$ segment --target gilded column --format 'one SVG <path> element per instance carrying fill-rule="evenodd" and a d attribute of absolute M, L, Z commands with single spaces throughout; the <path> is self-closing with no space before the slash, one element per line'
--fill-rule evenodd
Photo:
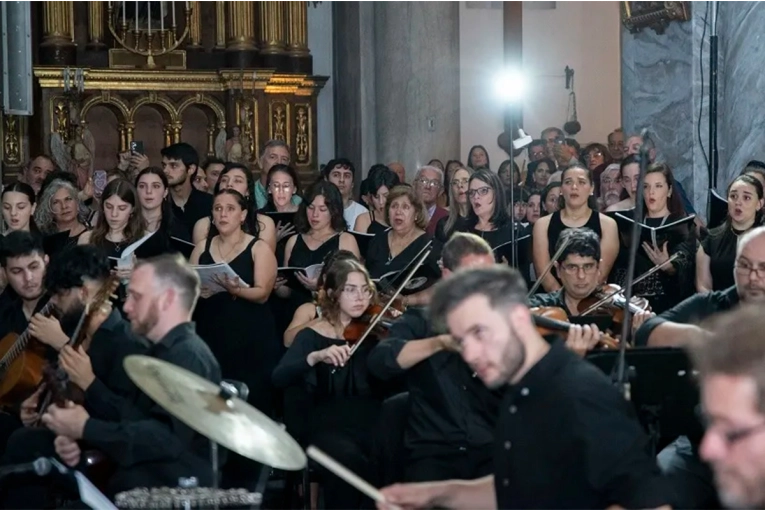
<path fill-rule="evenodd" d="M 258 2 L 259 24 L 259 46 L 264 66 L 284 70 L 287 62 L 286 51 L 287 46 L 286 39 L 286 29 L 285 25 L 286 17 L 286 8 L 285 3 L 291 2 L 263 1 Z"/>
<path fill-rule="evenodd" d="M 197 50 L 201 49 L 201 37 L 202 39 L 201 30 L 201 1 L 191 1 L 191 14 L 189 32 L 189 44 L 187 45 L 187 49 Z"/>
<path fill-rule="evenodd" d="M 255 7 L 253 2 L 247 1 L 237 1 L 235 2 L 227 2 L 227 48 L 226 63 L 231 67 L 239 67 L 246 68 L 255 67 L 258 52 L 255 43 Z"/>
<path fill-rule="evenodd" d="M 98 50 L 105 49 L 104 38 L 104 15 L 103 2 L 97 1 L 90 1 L 88 4 L 88 24 L 89 36 L 88 49 Z"/>
<path fill-rule="evenodd" d="M 224 50 L 226 46 L 226 13 L 225 2 L 221 1 L 215 1 L 216 16 L 215 18 L 216 22 L 215 37 L 216 42 L 214 48 L 216 50 Z"/>
<path fill-rule="evenodd" d="M 286 43 L 292 71 L 310 74 L 312 73 L 312 59 L 308 45 L 308 2 L 296 2 L 286 2 L 287 23 L 286 24 L 287 30 Z"/>
<path fill-rule="evenodd" d="M 43 12 L 43 40 L 40 46 L 40 63 L 44 65 L 75 65 L 76 48 L 73 39 L 74 30 L 73 7 L 73 1 L 44 1 L 42 6 Z"/>

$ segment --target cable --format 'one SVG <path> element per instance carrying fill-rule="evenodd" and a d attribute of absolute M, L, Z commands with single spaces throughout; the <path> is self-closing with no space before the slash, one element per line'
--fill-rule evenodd
<path fill-rule="evenodd" d="M 700 100 L 697 127 L 697 134 L 700 147 L 705 160 L 706 166 L 708 170 L 708 175 L 709 181 L 708 186 L 712 188 L 711 172 L 710 163 L 707 154 L 705 150 L 701 133 L 701 123 L 703 108 L 704 80 L 703 57 L 703 46 L 708 22 L 708 18 L 710 11 L 710 2 L 707 0 L 700 47 L 699 56 L 701 90 L 699 96 Z"/>

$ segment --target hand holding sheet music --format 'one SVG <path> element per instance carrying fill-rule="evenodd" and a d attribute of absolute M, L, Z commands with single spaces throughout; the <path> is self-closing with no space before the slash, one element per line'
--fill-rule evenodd
<path fill-rule="evenodd" d="M 304 268 L 300 267 L 293 267 L 287 266 L 278 268 L 278 278 L 282 278 L 287 281 L 284 283 L 291 288 L 300 288 L 302 285 L 310 290 L 315 290 L 318 284 L 318 279 L 324 264 L 315 264 Z"/>
<path fill-rule="evenodd" d="M 654 246 L 647 242 L 642 243 L 643 248 L 651 261 L 656 265 L 660 265 L 669 260 L 670 256 L 668 250 L 668 243 L 666 240 L 661 247 L 661 248 Z M 664 266 L 670 268 L 673 266 L 669 265 L 670 266 Z"/>
<path fill-rule="evenodd" d="M 196 270 L 200 277 L 202 289 L 202 297 L 206 298 L 217 293 L 234 291 L 238 288 L 247 288 L 249 287 L 233 270 L 226 262 L 216 264 L 191 266 Z"/>

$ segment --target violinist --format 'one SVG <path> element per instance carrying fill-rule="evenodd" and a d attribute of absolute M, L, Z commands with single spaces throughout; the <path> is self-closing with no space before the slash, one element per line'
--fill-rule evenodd
<path fill-rule="evenodd" d="M 289 348 L 300 331 L 320 321 L 322 317 L 321 309 L 316 300 L 301 305 L 297 308 L 289 325 L 283 336 L 284 347 Z M 317 281 L 317 294 L 323 293 L 324 282 L 327 272 L 336 261 L 345 260 L 359 260 L 352 252 L 345 250 L 338 250 L 327 254 Z"/>
<path fill-rule="evenodd" d="M 602 274 L 600 270 L 601 260 L 600 242 L 596 234 L 587 228 L 578 228 L 564 231 L 561 235 L 556 246 L 556 252 L 567 239 L 569 243 L 562 253 L 558 262 L 554 264 L 559 278 L 562 284 L 562 288 L 553 292 L 545 294 L 535 294 L 529 298 L 529 307 L 558 307 L 564 310 L 568 318 L 577 316 L 586 309 L 581 304 L 586 300 L 601 286 Z M 587 331 L 592 330 L 592 335 L 588 334 L 586 340 L 588 344 L 577 342 L 568 346 L 581 354 L 595 347 L 599 340 L 600 332 L 595 324 L 584 327 Z M 641 324 L 646 316 L 642 315 L 640 321 L 636 318 L 633 322 L 633 331 Z M 576 341 L 572 337 L 571 342 Z"/>
<path fill-rule="evenodd" d="M 407 458 L 402 478 L 409 482 L 419 482 L 459 478 L 468 479 L 489 475 L 492 471 L 493 430 L 496 422 L 498 394 L 487 389 L 460 357 L 456 344 L 448 334 L 437 334 L 430 325 L 427 308 L 409 307 L 402 316 L 391 325 L 387 337 L 378 344 L 370 354 L 368 364 L 371 372 L 382 379 L 387 380 L 405 375 L 409 397 L 406 426 L 403 439 Z M 442 276 L 447 279 L 454 271 L 471 267 L 488 267 L 495 264 L 494 254 L 488 243 L 474 234 L 455 233 L 443 247 L 442 256 L 443 265 Z"/>
<path fill-rule="evenodd" d="M 462 357 L 489 388 L 500 388 L 504 390 L 494 434 L 493 474 L 473 480 L 459 480 L 395 485 L 382 489 L 386 502 L 405 508 L 606 508 L 613 505 L 628 508 L 655 508 L 668 503 L 667 490 L 653 458 L 647 453 L 648 439 L 630 407 L 605 375 L 566 349 L 561 342 L 548 343 L 536 330 L 530 310 L 525 305 L 527 291 L 522 276 L 515 270 L 498 265 L 460 271 L 438 283 L 430 305 L 430 318 L 436 324 L 445 325 L 460 347 Z"/>
<path fill-rule="evenodd" d="M 341 260 L 331 265 L 325 276 L 324 287 L 317 304 L 321 309 L 321 319 L 298 333 L 293 343 L 273 372 L 273 383 L 280 388 L 303 387 L 312 397 L 311 410 L 302 412 L 302 420 L 312 423 L 306 439 L 373 484 L 374 473 L 371 460 L 375 427 L 380 411 L 382 399 L 381 385 L 372 378 L 367 367 L 367 357 L 374 344 L 370 339 L 365 340 L 351 357 L 351 347 L 344 337 L 344 333 L 353 320 L 361 318 L 376 298 L 375 287 L 363 265 L 353 260 Z M 360 508 L 364 500 L 361 493 L 330 473 L 321 472 L 326 508 Z"/>
<path fill-rule="evenodd" d="M 121 365 L 124 357 L 131 354 L 144 354 L 147 346 L 131 334 L 128 327 L 117 310 L 97 311 L 86 326 L 86 334 L 91 339 L 87 350 L 81 346 L 76 348 L 66 345 L 88 305 L 103 286 L 110 274 L 108 258 L 93 245 L 79 245 L 64 250 L 53 259 L 47 269 L 44 282 L 51 295 L 51 301 L 60 319 L 45 317 L 39 314 L 33 317 L 30 330 L 34 337 L 46 343 L 58 351 L 58 364 L 76 386 L 85 391 L 85 409 L 94 416 L 111 408 L 113 395 L 125 397 L 135 388 Z M 53 456 L 55 433 L 45 427 L 39 428 L 33 426 L 40 416 L 36 413 L 42 391 L 37 391 L 21 405 L 21 420 L 25 426 L 10 437 L 3 464 L 30 462 L 40 456 Z M 31 482 L 8 492 L 5 508 L 42 508 L 45 504 L 45 491 L 38 485 L 40 478 L 33 478 Z"/>

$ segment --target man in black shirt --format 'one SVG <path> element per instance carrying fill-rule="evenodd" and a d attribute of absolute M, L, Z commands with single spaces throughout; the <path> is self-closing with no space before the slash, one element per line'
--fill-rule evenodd
<path fill-rule="evenodd" d="M 0 339 L 11 333 L 20 335 L 27 329 L 30 318 L 44 306 L 48 299 L 44 295 L 43 281 L 48 258 L 44 253 L 41 236 L 22 231 L 13 231 L 0 241 L 0 265 L 5 271 L 8 283 L 7 287 L 0 296 Z M 14 412 L 0 412 L 0 456 L 4 451 L 7 440 L 11 433 L 22 426 L 18 413 Z"/>
<path fill-rule="evenodd" d="M 161 149 L 162 161 L 162 169 L 166 176 L 170 187 L 171 206 L 174 217 L 174 231 L 184 240 L 191 242 L 194 225 L 199 219 L 212 215 L 213 197 L 209 194 L 198 190 L 192 185 L 199 163 L 199 158 L 195 149 L 187 143 L 177 143 Z"/>
<path fill-rule="evenodd" d="M 462 360 L 450 335 L 437 335 L 430 326 L 426 308 L 410 307 L 390 328 L 386 339 L 380 342 L 370 354 L 367 362 L 370 370 L 376 377 L 386 380 L 406 373 L 409 397 L 407 423 L 404 435 L 404 445 L 408 454 L 404 475 L 404 480 L 414 482 L 459 478 L 470 479 L 491 474 L 493 431 L 496 422 L 498 394 L 487 389 Z M 442 252 L 443 269 L 442 273 L 445 278 L 459 268 L 492 266 L 495 262 L 491 247 L 477 235 L 457 232 L 444 246 Z"/>
<path fill-rule="evenodd" d="M 387 502 L 403 507 L 489 508 L 604 508 L 615 505 L 627 508 L 653 508 L 667 504 L 663 480 L 654 459 L 647 453 L 648 440 L 626 401 L 618 393 L 604 374 L 565 348 L 562 342 L 549 343 L 538 334 L 525 301 L 526 288 L 520 275 L 505 266 L 461 271 L 437 285 L 431 304 L 431 316 L 437 326 L 445 324 L 461 348 L 462 357 L 489 388 L 508 386 L 500 410 L 499 421 L 495 436 L 494 475 L 472 481 L 452 481 L 391 486 L 382 490 Z"/>
<path fill-rule="evenodd" d="M 92 416 L 81 406 L 65 408 L 51 407 L 43 417 L 44 423 L 56 433 L 56 452 L 69 466 L 77 466 L 81 461 L 81 450 L 77 441 L 82 440 L 100 450 L 117 465 L 116 473 L 110 480 L 107 493 L 111 494 L 139 487 L 176 486 L 180 477 L 196 477 L 204 487 L 212 483 L 208 454 L 209 441 L 174 417 L 137 389 L 131 399 L 120 398 L 103 387 L 93 387 L 88 396 L 101 402 L 106 413 L 99 418 Z M 199 276 L 180 257 L 163 256 L 140 263 L 133 272 L 128 288 L 128 295 L 124 308 L 134 333 L 144 335 L 152 344 L 147 354 L 184 368 L 216 383 L 220 381 L 221 375 L 218 363 L 205 343 L 195 332 L 191 316 L 200 292 Z"/>
<path fill-rule="evenodd" d="M 697 324 L 717 313 L 727 311 L 737 306 L 741 300 L 745 303 L 765 303 L 765 259 L 765 227 L 758 227 L 741 236 L 738 242 L 736 262 L 733 266 L 735 286 L 723 291 L 717 291 L 694 295 L 656 317 L 646 320 L 636 334 L 636 345 L 645 345 L 653 347 L 683 347 L 689 338 L 695 338 L 702 330 Z"/>

